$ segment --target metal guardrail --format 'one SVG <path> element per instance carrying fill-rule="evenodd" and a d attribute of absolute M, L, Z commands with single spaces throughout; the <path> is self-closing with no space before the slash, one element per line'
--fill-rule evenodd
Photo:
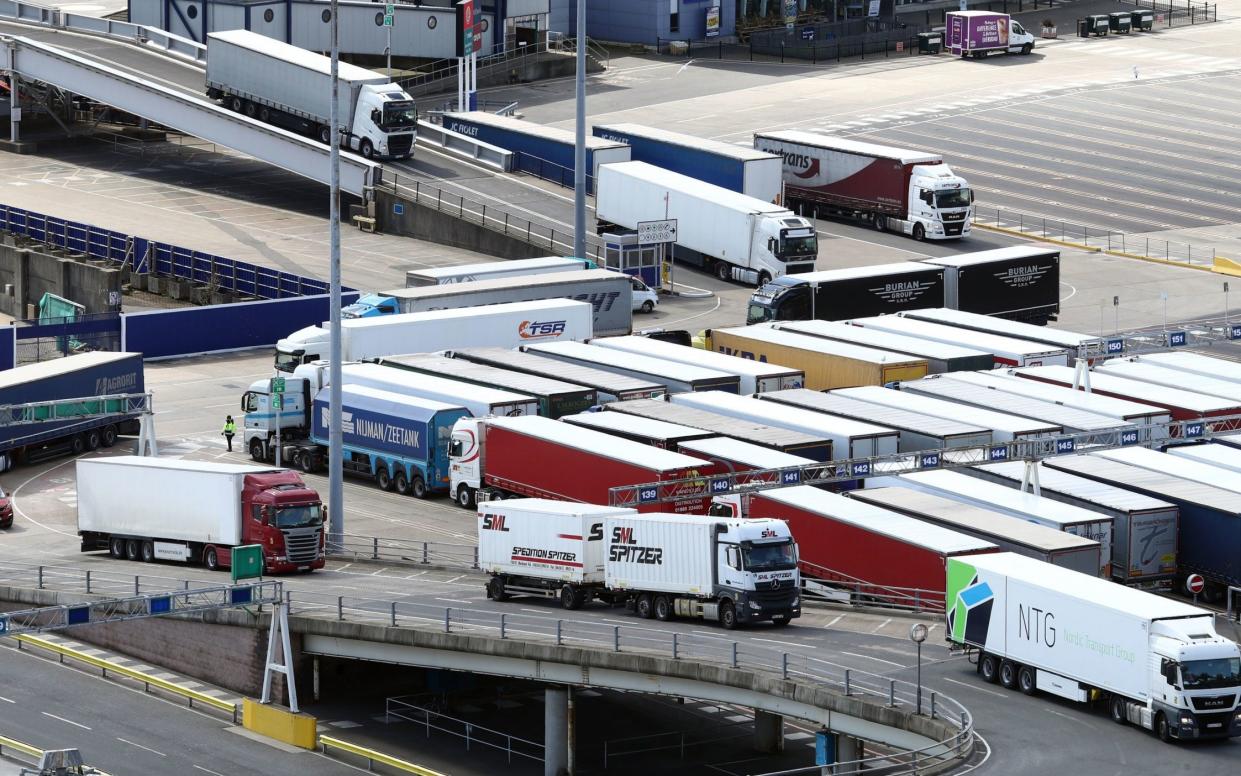
<path fill-rule="evenodd" d="M 82 14 L 71 13 L 22 0 L 0 0 L 0 19 L 13 22 L 115 38 L 146 47 L 157 49 L 204 66 L 206 61 L 206 47 L 196 42 L 153 27 Z"/>
<path fill-rule="evenodd" d="M 478 57 L 477 65 L 480 73 L 489 69 L 522 66 L 530 60 L 546 54 L 576 54 L 576 38 L 558 38 L 550 36 L 534 46 L 521 45 L 511 40 L 493 45 L 491 51 Z M 401 87 L 412 94 L 431 92 L 437 85 L 455 78 L 458 66 L 458 59 L 454 57 L 431 62 L 421 74 L 397 81 Z M 610 53 L 605 48 L 587 37 L 587 54 L 596 60 L 606 69 L 610 64 Z"/>
<path fill-rule="evenodd" d="M 445 190 L 416 178 L 408 178 L 402 182 L 400 174 L 394 171 L 385 171 L 383 182 L 376 187 L 459 219 L 508 236 L 560 256 L 574 256 L 572 231 L 560 229 L 513 215 L 500 207 L 482 204 Z M 604 248 L 596 236 L 586 235 L 586 257 L 602 265 Z"/>
<path fill-rule="evenodd" d="M 106 678 L 109 672 L 142 683 L 146 692 L 150 692 L 152 687 L 177 695 L 186 699 L 190 708 L 196 703 L 230 713 L 234 724 L 238 721 L 241 710 L 241 706 L 174 683 L 146 673 L 129 668 L 115 662 L 95 657 L 84 652 L 31 635 L 19 635 L 14 637 L 18 644 L 19 650 L 24 643 L 59 655 L 61 663 L 68 658 L 101 670 L 102 676 Z"/>
<path fill-rule="evenodd" d="M 418 135 L 420 143 L 428 143 L 440 149 L 478 162 L 501 172 L 511 172 L 514 167 L 514 153 L 508 150 L 444 128 L 438 124 L 423 120 L 418 120 Z"/>
<path fill-rule="evenodd" d="M 928 715 L 952 726 L 957 732 L 928 748 L 874 758 L 894 768 L 888 773 L 910 773 L 967 757 L 972 751 L 974 736 L 972 715 L 961 703 L 932 691 L 919 693 L 915 684 L 860 670 L 846 669 L 812 654 L 785 651 L 742 640 L 638 625 L 630 626 L 528 614 L 426 604 L 285 589 L 285 600 L 292 615 L 376 623 L 394 627 L 416 628 L 505 640 L 515 638 L 537 643 L 657 656 L 678 661 L 702 662 L 777 676 L 784 680 L 800 682 L 881 705 Z M 49 566 L 0 561 L 0 583 L 66 592 L 108 592 L 147 589 L 165 591 L 180 587 L 187 589 L 202 582 L 174 578 L 89 571 L 70 566 Z"/>
<path fill-rule="evenodd" d="M 44 751 L 38 748 L 17 740 L 0 735 L 0 756 L 4 756 L 7 749 L 20 753 L 37 761 L 42 758 Z"/>
<path fill-rule="evenodd" d="M 815 595 L 814 583 L 818 583 L 840 593 L 846 603 L 922 613 L 944 614 L 945 610 L 945 593 L 941 591 L 891 586 L 873 583 L 806 561 L 799 562 L 804 594 Z M 824 594 L 825 598 L 831 600 L 831 594 Z"/>
<path fill-rule="evenodd" d="M 367 761 L 367 770 L 373 770 L 375 764 L 384 765 L 406 773 L 412 773 L 421 776 L 447 776 L 441 773 L 366 747 L 350 743 L 331 736 L 319 735 L 318 740 L 320 750 L 326 755 L 331 750 L 335 750 L 348 753 L 362 758 Z"/>
<path fill-rule="evenodd" d="M 1108 252 L 1114 252 L 1171 262 L 1211 266 L 1217 254 L 1214 248 L 1127 234 L 1098 227 L 1074 223 L 1059 219 L 1020 213 L 1012 210 L 975 205 L 972 223 L 984 226 L 993 226 L 1018 232 L 1025 235 L 1081 245 L 1085 249 Z"/>
<path fill-rule="evenodd" d="M 424 727 L 429 738 L 433 729 L 463 739 L 467 751 L 474 745 L 480 745 L 506 753 L 508 764 L 512 763 L 514 755 L 537 762 L 545 762 L 545 745 L 449 716 L 438 711 L 403 701 L 400 697 L 386 698 L 385 719 L 395 717 Z M 532 751 L 522 751 L 522 745 Z"/>
<path fill-rule="evenodd" d="M 327 546 L 328 555 L 357 560 L 370 560 L 411 563 L 435 566 L 445 566 L 467 569 L 479 569 L 478 547 L 474 545 L 464 545 L 345 534 L 339 543 L 329 542 Z"/>

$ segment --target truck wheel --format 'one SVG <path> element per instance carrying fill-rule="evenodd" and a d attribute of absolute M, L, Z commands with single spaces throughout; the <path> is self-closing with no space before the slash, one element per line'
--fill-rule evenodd
<path fill-rule="evenodd" d="M 369 160 L 374 158 L 374 150 L 373 145 L 369 139 L 363 139 L 361 143 L 360 150 L 363 157 Z"/>
<path fill-rule="evenodd" d="M 125 556 L 127 560 L 134 561 L 138 560 L 140 553 L 140 549 L 138 541 L 130 539 L 125 541 Z"/>
<path fill-rule="evenodd" d="M 83 434 L 78 434 L 73 436 L 71 443 L 71 450 L 74 455 L 79 455 L 85 452 L 86 448 L 86 440 Z"/>
<path fill-rule="evenodd" d="M 474 490 L 464 484 L 458 486 L 456 498 L 457 502 L 462 508 L 472 509 L 476 506 Z"/>
<path fill-rule="evenodd" d="M 393 479 L 393 486 L 396 492 L 401 495 L 408 495 L 410 492 L 410 483 L 408 478 L 404 471 L 397 471 Z"/>
<path fill-rule="evenodd" d="M 923 241 L 925 238 L 925 228 L 920 224 L 914 224 L 912 235 L 916 241 Z"/>
<path fill-rule="evenodd" d="M 1125 700 L 1119 696 L 1113 695 L 1110 701 L 1110 716 L 1113 722 L 1122 725 L 1127 724 L 1126 704 Z"/>
<path fill-rule="evenodd" d="M 270 123 L 271 115 L 271 110 L 266 106 L 261 106 L 258 111 L 258 116 L 259 120 L 265 123 Z"/>
<path fill-rule="evenodd" d="M 654 303 L 648 299 L 647 301 L 643 302 L 640 308 L 640 311 L 645 314 L 651 314 L 654 310 Z"/>
<path fill-rule="evenodd" d="M 250 441 L 249 450 L 251 456 L 254 461 L 262 462 L 266 458 L 263 441 L 257 438 Z"/>
<path fill-rule="evenodd" d="M 654 615 L 657 620 L 665 622 L 672 620 L 674 617 L 674 609 L 672 601 L 669 597 L 661 595 L 655 598 L 653 603 L 654 607 Z"/>
<path fill-rule="evenodd" d="M 1022 55 L 1028 55 L 1032 53 L 1033 48 L 1033 44 L 1027 43 L 1022 47 L 1021 52 Z"/>
<path fill-rule="evenodd" d="M 729 281 L 732 279 L 731 270 L 731 265 L 726 262 L 721 261 L 717 261 L 715 267 L 717 278 L 723 281 Z"/>
<path fill-rule="evenodd" d="M 213 547 L 208 547 L 205 551 L 203 557 L 203 562 L 206 568 L 211 571 L 217 571 L 220 567 L 219 559 L 217 550 Z"/>
<path fill-rule="evenodd" d="M 887 220 L 886 216 L 879 214 L 875 214 L 872 220 L 873 225 L 876 230 L 882 232 L 887 231 Z"/>
<path fill-rule="evenodd" d="M 734 604 L 730 601 L 725 601 L 720 605 L 719 612 L 719 619 L 722 626 L 728 630 L 733 630 L 737 628 L 738 624 L 736 612 Z"/>
<path fill-rule="evenodd" d="M 246 102 L 241 98 L 237 96 L 234 96 L 229 99 L 229 106 L 235 113 L 242 113 Z"/>
<path fill-rule="evenodd" d="M 425 482 L 421 476 L 415 475 L 410 483 L 410 493 L 414 498 L 421 499 L 425 499 L 427 496 L 427 490 Z"/>
<path fill-rule="evenodd" d="M 1007 689 L 1014 689 L 1017 681 L 1017 665 L 1008 660 L 1003 660 L 1000 665 L 999 672 L 999 680 L 1001 685 Z"/>
<path fill-rule="evenodd" d="M 985 653 L 979 657 L 979 672 L 985 682 L 993 684 L 997 682 L 999 673 L 998 668 L 998 659 L 993 655 Z"/>
<path fill-rule="evenodd" d="M 1028 666 L 1021 666 L 1017 675 L 1017 683 L 1018 687 L 1023 694 L 1030 695 L 1035 695 L 1037 691 L 1036 678 L 1035 669 Z"/>
<path fill-rule="evenodd" d="M 116 443 L 118 435 L 117 426 L 110 424 L 105 426 L 102 432 L 101 443 L 103 447 L 110 448 Z"/>
<path fill-rule="evenodd" d="M 651 619 L 653 612 L 653 607 L 651 595 L 643 593 L 639 595 L 635 604 L 635 611 L 640 618 L 645 619 Z"/>
<path fill-rule="evenodd" d="M 392 480 L 386 468 L 381 467 L 377 471 L 375 477 L 376 484 L 381 490 L 390 491 L 393 485 Z"/>
<path fill-rule="evenodd" d="M 112 538 L 109 543 L 109 549 L 111 557 L 119 559 L 125 557 L 125 544 L 124 540 L 117 538 Z"/>
<path fill-rule="evenodd" d="M 149 563 L 154 562 L 155 558 L 153 545 L 153 541 L 144 541 L 141 546 L 141 558 L 143 562 Z"/>
<path fill-rule="evenodd" d="M 584 597 L 580 593 L 575 586 L 566 584 L 560 589 L 560 601 L 563 608 L 567 610 L 578 610 L 585 604 Z"/>
<path fill-rule="evenodd" d="M 1161 712 L 1157 714 L 1155 722 L 1155 731 L 1160 740 L 1165 743 L 1171 743 L 1172 739 L 1169 726 L 1165 714 Z"/>
<path fill-rule="evenodd" d="M 100 446 L 102 442 L 99 431 L 97 429 L 86 432 L 85 436 L 87 449 L 91 451 L 97 450 Z"/>
<path fill-rule="evenodd" d="M 306 450 L 301 452 L 297 459 L 297 463 L 304 473 L 313 473 L 316 468 L 316 464 L 314 452 L 310 450 Z"/>
<path fill-rule="evenodd" d="M 246 101 L 244 108 L 245 115 L 250 118 L 256 118 L 258 111 L 257 107 L 252 101 Z"/>
<path fill-rule="evenodd" d="M 325 125 L 319 127 L 317 132 L 319 141 L 325 145 L 329 145 L 331 141 L 330 129 Z"/>
<path fill-rule="evenodd" d="M 771 281 L 771 275 L 765 271 L 759 273 L 757 284 L 756 288 L 761 288 Z"/>
<path fill-rule="evenodd" d="M 498 577 L 492 577 L 488 582 L 486 588 L 487 597 L 492 600 L 499 602 L 507 600 L 508 596 L 504 589 L 504 584 L 502 578 Z"/>

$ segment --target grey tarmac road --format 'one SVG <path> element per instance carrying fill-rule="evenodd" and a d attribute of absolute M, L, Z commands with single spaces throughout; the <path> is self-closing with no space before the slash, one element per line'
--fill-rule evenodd
<path fill-rule="evenodd" d="M 11 648 L 4 648 L 0 662 L 0 734 L 43 749 L 79 748 L 86 762 L 116 776 L 175 773 L 184 776 L 341 776 L 358 770 L 309 751 L 289 752 L 239 734 L 232 724 L 145 693 L 114 684 Z"/>

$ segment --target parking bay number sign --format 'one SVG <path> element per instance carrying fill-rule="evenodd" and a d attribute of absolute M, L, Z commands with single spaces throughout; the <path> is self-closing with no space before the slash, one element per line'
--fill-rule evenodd
<path fill-rule="evenodd" d="M 637 226 L 638 244 L 643 245 L 666 243 L 675 243 L 677 239 L 677 219 L 667 219 L 666 220 L 639 222 Z"/>

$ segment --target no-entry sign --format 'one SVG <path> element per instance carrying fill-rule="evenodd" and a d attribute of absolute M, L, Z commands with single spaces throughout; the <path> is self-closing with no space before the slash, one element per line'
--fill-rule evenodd
<path fill-rule="evenodd" d="M 1204 578 L 1198 574 L 1192 574 L 1187 577 L 1185 585 L 1188 592 L 1195 595 L 1199 594 L 1204 590 L 1205 584 Z"/>

